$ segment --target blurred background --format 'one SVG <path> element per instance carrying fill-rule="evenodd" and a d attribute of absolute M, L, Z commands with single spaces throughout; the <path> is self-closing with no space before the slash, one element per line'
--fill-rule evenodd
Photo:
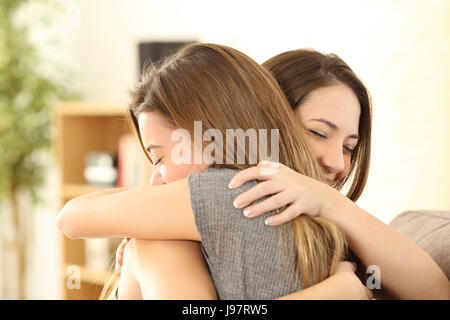
<path fill-rule="evenodd" d="M 450 86 L 450 0 L 394 0 L 290 1 L 146 0 L 55 0 L 51 1 L 1 0 L 0 5 L 0 177 L 0 299 L 43 299 L 96 298 L 100 285 L 108 278 L 107 267 L 111 265 L 116 242 L 70 242 L 56 230 L 55 217 L 64 202 L 71 197 L 110 185 L 134 185 L 145 182 L 147 170 L 138 153 L 122 163 L 137 163 L 141 171 L 122 172 L 119 180 L 115 166 L 122 150 L 134 150 L 122 113 L 128 101 L 128 91 L 137 80 L 142 57 L 139 53 L 139 42 L 211 42 L 231 46 L 245 53 L 260 63 L 281 52 L 305 47 L 339 54 L 362 79 L 370 90 L 373 103 L 373 138 L 370 174 L 365 190 L 357 204 L 387 224 L 402 211 L 419 209 L 450 210 Z"/>

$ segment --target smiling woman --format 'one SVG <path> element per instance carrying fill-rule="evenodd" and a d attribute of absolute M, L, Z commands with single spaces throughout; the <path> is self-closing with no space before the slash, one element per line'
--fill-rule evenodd
<path fill-rule="evenodd" d="M 301 122 L 302 126 L 307 133 L 305 137 L 310 148 L 318 161 L 325 170 L 328 183 L 333 184 L 344 179 L 350 171 L 351 159 L 358 142 L 359 138 L 358 134 L 359 130 L 360 107 L 358 99 L 350 88 L 344 85 L 334 85 L 316 89 L 311 92 L 304 101 L 302 105 L 297 107 L 295 111 Z"/>
<path fill-rule="evenodd" d="M 345 233 L 349 242 L 350 259 L 357 264 L 357 274 L 363 282 L 368 283 L 372 277 L 366 278 L 374 266 L 376 270 L 383 270 L 382 283 L 394 297 L 406 298 L 430 296 L 441 290 L 441 297 L 447 296 L 446 283 L 442 273 L 430 257 L 393 230 L 376 219 L 354 203 L 362 192 L 368 175 L 371 140 L 371 110 L 369 94 L 363 83 L 345 62 L 334 54 L 325 54 L 309 49 L 302 49 L 282 53 L 263 63 L 272 73 L 288 98 L 304 132 L 305 140 L 324 172 L 329 186 L 317 185 L 292 169 L 282 165 L 276 173 L 271 175 L 263 174 L 260 165 L 240 171 L 229 183 L 234 189 L 247 181 L 260 180 L 259 184 L 235 198 L 236 208 L 244 208 L 243 214 L 249 218 L 256 218 L 271 210 L 280 210 L 281 212 L 266 219 L 266 225 L 277 226 L 290 221 L 303 214 L 314 216 L 318 214 L 336 223 Z M 420 279 L 419 274 L 432 272 L 438 280 L 440 289 L 436 291 L 425 282 L 411 286 L 411 278 Z M 350 187 L 346 198 L 341 192 L 330 193 L 330 189 L 342 191 L 342 186 L 350 179 Z M 428 265 L 425 269 L 402 266 L 403 261 L 413 261 L 422 266 Z M 252 202 L 268 197 L 256 205 Z M 397 247 L 393 248 L 389 243 L 396 243 Z M 405 275 L 407 267 L 410 277 Z"/>
<path fill-rule="evenodd" d="M 308 146 L 325 172 L 327 181 L 340 191 L 349 180 L 350 184 L 347 195 L 351 200 L 356 201 L 362 193 L 368 177 L 370 160 L 372 116 L 370 94 L 364 84 L 348 65 L 338 56 L 334 54 L 324 54 L 318 51 L 310 49 L 301 49 L 284 52 L 271 58 L 263 64 L 274 76 L 287 98 L 291 107 L 302 125 Z"/>

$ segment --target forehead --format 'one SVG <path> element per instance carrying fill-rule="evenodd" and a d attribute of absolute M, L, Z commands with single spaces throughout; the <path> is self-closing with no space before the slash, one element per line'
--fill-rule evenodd
<path fill-rule="evenodd" d="M 144 143 L 147 144 L 157 144 L 170 139 L 173 128 L 166 123 L 161 117 L 154 112 L 141 112 L 137 117 L 139 128 L 140 134 Z"/>
<path fill-rule="evenodd" d="M 339 128 L 351 134 L 358 132 L 361 108 L 358 99 L 352 90 L 347 86 L 342 84 L 324 87 L 313 90 L 308 96 L 305 102 L 295 110 L 303 123 L 308 123 L 308 120 L 313 119 L 324 119 L 333 123 Z"/>

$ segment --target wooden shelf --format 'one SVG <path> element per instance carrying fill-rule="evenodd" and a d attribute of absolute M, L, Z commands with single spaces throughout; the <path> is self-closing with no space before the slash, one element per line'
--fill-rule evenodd
<path fill-rule="evenodd" d="M 89 193 L 103 190 L 112 187 L 95 186 L 87 184 L 84 178 L 84 171 L 86 155 L 93 151 L 100 151 L 117 154 L 120 138 L 125 135 L 134 134 L 126 115 L 126 106 L 112 103 L 76 102 L 61 103 L 54 109 L 53 120 L 53 141 L 56 159 L 61 176 L 59 198 L 61 206 L 71 199 Z M 88 268 L 89 247 L 92 250 L 92 241 L 90 245 L 86 239 L 73 239 L 63 236 L 62 254 L 63 260 L 61 264 L 63 271 L 64 299 L 98 299 L 103 287 L 110 279 L 112 274 L 108 269 L 108 262 L 99 270 Z M 68 288 L 66 282 L 68 276 L 67 269 L 70 265 L 80 267 L 81 289 L 76 290 Z M 142 170 L 142 182 L 148 181 L 151 170 L 150 164 L 142 151 L 142 160 L 139 165 Z M 109 239 L 109 253 L 111 258 L 121 239 Z"/>

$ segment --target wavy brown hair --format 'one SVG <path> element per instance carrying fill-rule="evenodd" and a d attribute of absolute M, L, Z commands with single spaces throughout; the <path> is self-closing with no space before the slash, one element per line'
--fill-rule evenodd
<path fill-rule="evenodd" d="M 149 65 L 142 74 L 141 80 L 132 93 L 132 101 L 129 107 L 130 118 L 140 141 L 141 147 L 145 150 L 140 137 L 137 118 L 141 112 L 154 112 L 175 128 L 185 128 L 194 138 L 194 121 L 201 121 L 203 132 L 209 129 L 219 130 L 225 138 L 227 129 L 239 128 L 245 131 L 249 129 L 279 129 L 279 162 L 301 173 L 324 182 L 322 170 L 310 152 L 303 138 L 300 127 L 293 111 L 273 76 L 267 70 L 244 54 L 232 48 L 220 45 L 199 43 L 186 46 L 171 56 L 155 64 Z M 322 281 L 334 273 L 338 263 L 346 257 L 347 245 L 344 235 L 335 224 L 322 218 L 301 215 L 288 224 L 293 232 L 296 267 L 296 275 L 301 278 L 303 288 Z M 249 151 L 245 150 L 245 164 L 215 164 L 213 167 L 239 169 L 244 169 L 253 165 L 249 161 Z M 227 145 L 223 145 L 222 154 L 226 154 Z M 269 140 L 267 149 L 272 150 Z"/>
<path fill-rule="evenodd" d="M 334 185 L 339 191 L 353 174 L 353 178 L 347 195 L 351 200 L 356 201 L 361 194 L 365 186 L 368 176 L 370 161 L 371 139 L 371 126 L 372 118 L 370 94 L 366 87 L 354 72 L 340 57 L 335 54 L 324 54 L 312 49 L 299 49 L 285 52 L 275 56 L 263 63 L 263 66 L 274 76 L 287 98 L 292 109 L 296 109 L 300 107 L 312 91 L 319 88 L 339 84 L 343 84 L 349 87 L 354 93 L 358 99 L 361 110 L 359 126 L 359 140 L 351 159 L 350 170 L 348 174 Z"/>

